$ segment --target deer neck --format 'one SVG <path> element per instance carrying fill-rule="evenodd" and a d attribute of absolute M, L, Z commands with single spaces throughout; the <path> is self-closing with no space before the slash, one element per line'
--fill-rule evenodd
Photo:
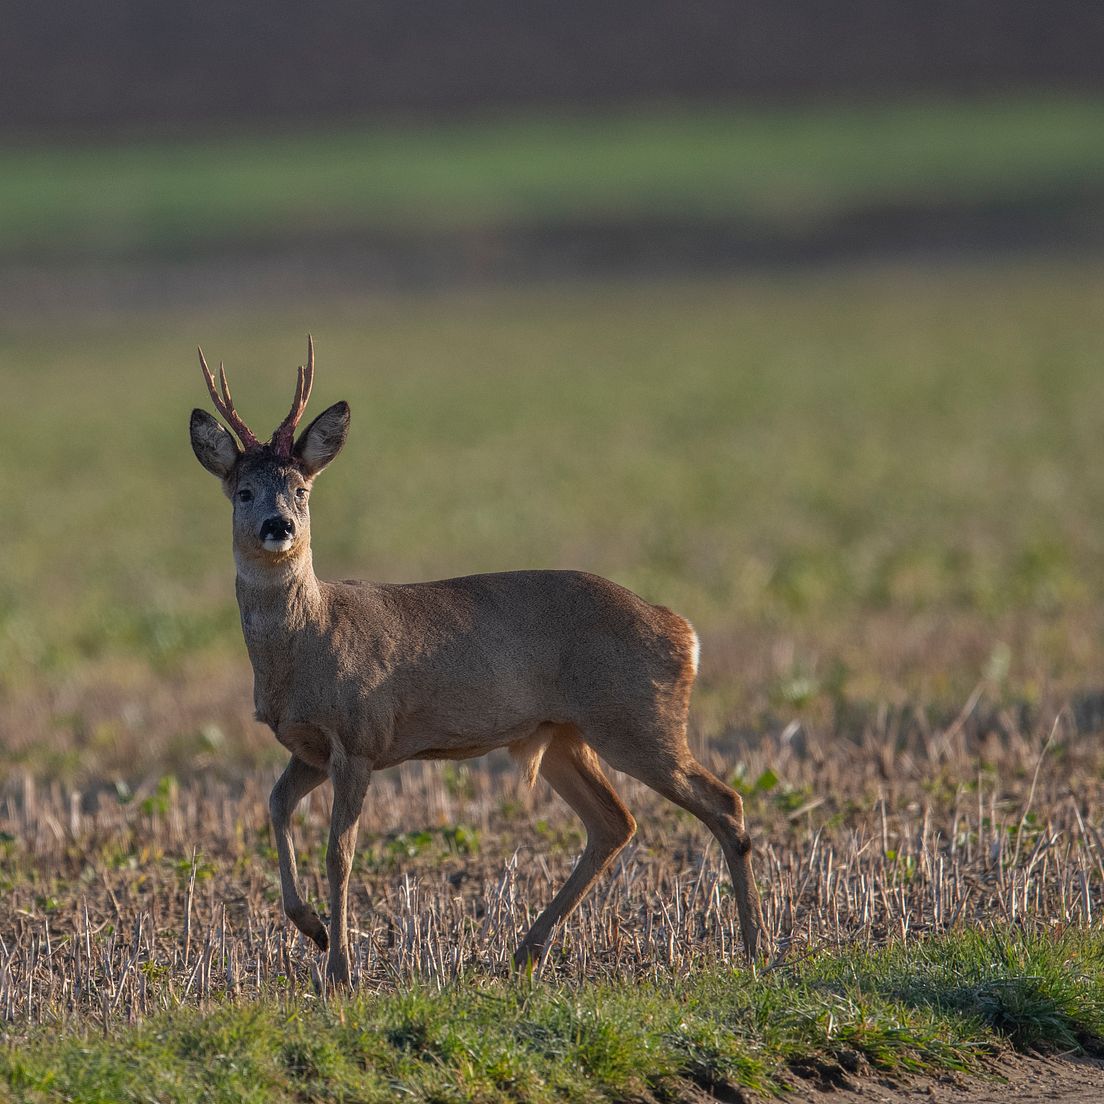
<path fill-rule="evenodd" d="M 237 564 L 236 589 L 243 633 L 254 674 L 254 700 L 257 718 L 276 729 L 288 713 L 298 670 L 304 668 L 303 657 L 316 645 L 323 612 L 321 586 L 314 573 L 309 547 L 290 555 L 272 559 L 258 559 L 234 550 Z"/>
<path fill-rule="evenodd" d="M 259 653 L 284 652 L 292 637 L 318 620 L 321 610 L 321 587 L 314 571 L 309 545 L 294 553 L 276 558 L 258 558 L 235 551 L 236 571 L 236 590 L 244 634 L 255 664 Z"/>

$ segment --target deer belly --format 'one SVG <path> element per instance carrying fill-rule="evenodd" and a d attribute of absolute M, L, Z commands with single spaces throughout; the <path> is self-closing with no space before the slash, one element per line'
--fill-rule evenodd
<path fill-rule="evenodd" d="M 329 766 L 331 751 L 331 742 L 329 736 L 321 729 L 313 725 L 301 723 L 282 724 L 276 731 L 276 739 L 294 755 L 311 765 L 323 769 Z"/>
<path fill-rule="evenodd" d="M 409 718 L 396 731 L 396 750 L 401 748 L 401 753 L 376 762 L 377 767 L 389 766 L 408 759 L 447 760 L 459 760 L 479 757 L 499 748 L 507 747 L 532 734 L 537 726 L 531 719 L 513 726 L 497 726 L 481 731 L 475 728 L 450 732 L 443 727 L 413 724 Z"/>
<path fill-rule="evenodd" d="M 461 760 L 479 757 L 486 754 L 493 749 L 483 745 L 474 746 L 433 748 L 419 751 L 410 757 L 413 759 L 438 760 Z"/>

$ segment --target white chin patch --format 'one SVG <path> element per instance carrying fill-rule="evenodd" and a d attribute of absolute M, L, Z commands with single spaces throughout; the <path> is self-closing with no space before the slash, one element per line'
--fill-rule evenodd
<path fill-rule="evenodd" d="M 293 541 L 289 538 L 283 538 L 278 540 L 273 538 L 267 538 L 262 542 L 263 546 L 267 551 L 274 552 L 284 552 L 288 550 L 292 547 Z"/>

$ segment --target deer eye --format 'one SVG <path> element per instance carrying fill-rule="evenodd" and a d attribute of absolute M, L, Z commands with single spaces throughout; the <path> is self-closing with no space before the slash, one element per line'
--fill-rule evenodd
<path fill-rule="evenodd" d="M 303 487 L 296 488 L 296 497 L 301 500 L 306 500 L 308 492 L 307 488 Z"/>
<path fill-rule="evenodd" d="M 254 496 L 252 491 L 248 489 L 242 489 L 237 492 L 237 497 L 240 502 L 247 503 L 252 501 Z"/>

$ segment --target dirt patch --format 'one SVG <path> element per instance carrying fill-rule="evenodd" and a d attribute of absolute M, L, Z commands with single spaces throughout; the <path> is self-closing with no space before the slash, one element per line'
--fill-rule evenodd
<path fill-rule="evenodd" d="M 830 1081 L 816 1079 L 808 1085 L 799 1084 L 787 1099 L 795 1104 L 897 1104 L 922 1101 L 976 1104 L 1076 1104 L 1104 1099 L 1104 1060 L 1084 1057 L 1041 1058 L 1009 1057 L 994 1063 L 988 1075 L 982 1077 L 953 1075 L 904 1081 L 898 1078 L 857 1077 Z"/>

